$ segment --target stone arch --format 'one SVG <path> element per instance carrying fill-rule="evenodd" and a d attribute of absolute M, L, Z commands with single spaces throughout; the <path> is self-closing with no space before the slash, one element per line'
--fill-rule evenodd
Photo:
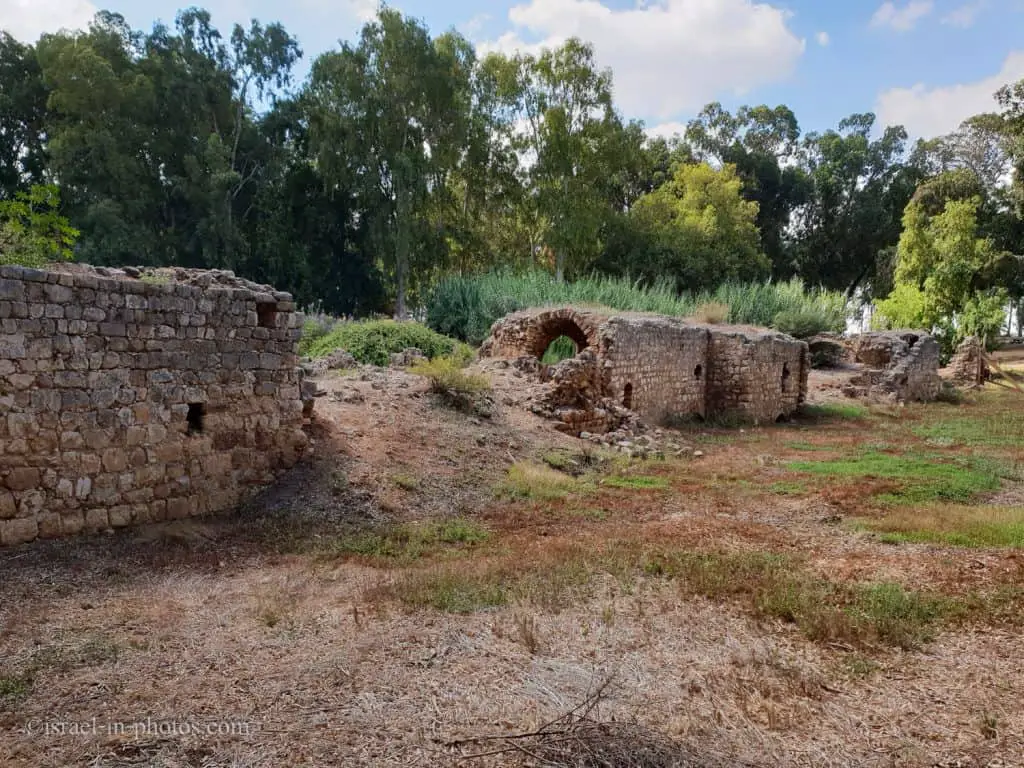
<path fill-rule="evenodd" d="M 541 358 L 552 342 L 562 336 L 570 338 L 576 346 L 577 353 L 590 346 L 589 340 L 583 330 L 572 317 L 564 316 L 556 316 L 548 318 L 539 318 L 535 331 L 530 352 L 534 357 Z"/>

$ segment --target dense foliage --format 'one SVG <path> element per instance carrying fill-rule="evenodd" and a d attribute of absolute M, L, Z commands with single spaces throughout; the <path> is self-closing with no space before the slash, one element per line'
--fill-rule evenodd
<path fill-rule="evenodd" d="M 304 53 L 281 24 L 253 22 L 222 35 L 202 8 L 183 9 L 173 25 L 135 31 L 117 13 L 99 12 L 90 27 L 19 41 L 0 31 L 0 198 L 5 224 L 0 233 L 0 258 L 34 261 L 65 256 L 100 264 L 176 265 L 226 268 L 292 292 L 303 306 L 316 303 L 329 313 L 365 316 L 429 307 L 433 327 L 478 341 L 494 316 L 558 293 L 613 304 L 600 296 L 640 281 L 618 305 L 687 315 L 700 291 L 712 296 L 725 283 L 772 281 L 768 296 L 792 276 L 859 301 L 878 300 L 889 321 L 931 323 L 948 333 L 997 330 L 1002 303 L 1024 303 L 1024 81 L 999 91 L 1002 113 L 975 116 L 951 135 L 911 144 L 902 126 L 877 126 L 873 114 L 852 114 L 833 129 L 805 134 L 788 107 L 707 105 L 674 140 L 647 138 L 643 125 L 617 111 L 612 72 L 597 67 L 592 46 L 576 38 L 536 54 L 482 56 L 454 30 L 435 36 L 421 23 L 385 6 L 354 40 L 316 57 L 306 82 L 293 82 L 292 71 Z M 778 302 L 742 310 L 744 288 L 727 303 L 731 319 L 797 329 L 833 325 L 831 312 Z M 965 228 L 957 245 L 940 235 L 946 215 Z M 523 273 L 515 293 L 490 289 L 513 272 Z M 966 287 L 951 274 L 964 267 L 984 272 Z M 582 285 L 534 291 L 548 276 Z M 917 265 L 924 256 L 937 271 L 927 286 Z M 960 203 L 975 200 L 973 233 Z M 459 277 L 496 271 L 504 276 L 465 280 Z M 616 277 L 599 289 L 594 274 Z"/>
<path fill-rule="evenodd" d="M 428 308 L 427 324 L 438 331 L 476 345 L 486 337 L 493 322 L 509 312 L 526 307 L 569 303 L 601 307 L 624 311 L 642 311 L 698 319 L 702 307 L 711 304 L 723 304 L 729 312 L 724 320 L 731 323 L 772 326 L 788 317 L 811 318 L 813 327 L 779 327 L 786 332 L 798 331 L 807 336 L 823 331 L 842 331 L 845 325 L 845 299 L 841 293 L 824 290 L 808 290 L 798 277 L 786 282 L 743 283 L 727 282 L 710 291 L 678 293 L 674 286 L 664 282 L 648 286 L 623 278 L 595 275 L 580 278 L 571 282 L 557 281 L 544 271 L 535 270 L 524 273 L 496 272 L 470 277 L 451 276 L 442 281 L 432 295 Z"/>
<path fill-rule="evenodd" d="M 339 322 L 324 334 L 314 333 L 302 350 L 311 357 L 322 357 L 337 349 L 348 351 L 359 363 L 388 366 L 390 353 L 398 353 L 408 348 L 417 348 L 429 358 L 452 355 L 456 351 L 457 343 L 451 338 L 441 335 L 419 323 L 408 321 L 379 320 L 356 322 Z"/>

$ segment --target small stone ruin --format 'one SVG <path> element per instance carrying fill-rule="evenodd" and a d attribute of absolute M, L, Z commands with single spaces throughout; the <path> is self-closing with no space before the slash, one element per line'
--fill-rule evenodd
<path fill-rule="evenodd" d="M 303 322 L 289 294 L 251 283 L 224 271 L 115 269 L 68 265 L 59 272 L 0 266 L 0 546 L 228 510 L 298 460 L 307 442 L 302 423 L 301 370 L 297 368 L 297 344 Z"/>
<path fill-rule="evenodd" d="M 991 378 L 991 371 L 985 357 L 985 347 L 981 339 L 975 336 L 971 336 L 964 339 L 958 347 L 948 366 L 948 376 L 956 384 L 966 387 L 974 387 L 982 385 Z"/>
<path fill-rule="evenodd" d="M 921 331 L 902 330 L 865 333 L 853 338 L 852 353 L 855 363 L 860 364 L 861 371 L 851 379 L 843 391 L 850 396 L 876 396 L 903 402 L 915 401 L 928 402 L 936 399 L 943 385 L 938 374 L 940 350 L 938 343 L 932 336 Z"/>
<path fill-rule="evenodd" d="M 618 429 L 624 421 L 638 417 L 654 425 L 689 418 L 732 417 L 756 423 L 771 422 L 793 414 L 806 397 L 810 362 L 807 344 L 780 333 L 756 328 L 695 324 L 674 318 L 638 313 L 613 314 L 596 310 L 561 307 L 520 311 L 495 322 L 480 355 L 515 360 L 518 367 L 536 370 L 546 384 L 534 410 L 559 420 L 561 430 L 576 434 L 584 432 L 598 433 Z M 540 366 L 537 361 L 553 341 L 563 335 L 572 340 L 579 354 L 553 366 Z"/>

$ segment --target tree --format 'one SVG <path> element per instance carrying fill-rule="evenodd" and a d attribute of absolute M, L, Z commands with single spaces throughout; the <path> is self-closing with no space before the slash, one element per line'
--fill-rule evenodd
<path fill-rule="evenodd" d="M 876 302 L 882 321 L 893 327 L 921 327 L 939 332 L 947 349 L 963 336 L 975 334 L 989 340 L 1002 324 L 1007 295 L 1005 290 L 986 284 L 986 278 L 999 256 L 989 239 L 978 237 L 977 213 L 982 199 L 974 198 L 947 201 L 941 212 L 931 216 L 919 199 L 908 204 L 904 217 L 904 230 L 899 241 L 898 262 L 895 274 L 896 286 L 889 298 Z"/>
<path fill-rule="evenodd" d="M 898 242 L 903 211 L 924 175 L 921 168 L 906 161 L 904 156 L 907 134 L 902 127 L 888 127 L 878 139 L 870 139 L 876 116 L 870 113 L 851 116 L 840 123 L 839 130 L 805 136 L 799 159 L 811 179 L 812 190 L 806 203 L 795 211 L 793 223 L 794 255 L 797 272 L 806 282 L 844 291 L 851 298 L 863 285 L 870 289 L 882 254 Z"/>
<path fill-rule="evenodd" d="M 33 185 L 28 192 L 19 192 L 13 200 L 0 200 L 0 264 L 19 264 L 36 267 L 41 267 L 51 262 L 71 259 L 73 247 L 79 234 L 59 212 L 59 189 L 52 185 Z"/>
<path fill-rule="evenodd" d="M 630 211 L 634 248 L 625 257 L 631 273 L 653 281 L 662 278 L 672 279 L 680 290 L 711 288 L 726 280 L 754 280 L 766 277 L 771 265 L 761 248 L 757 226 L 757 204 L 743 199 L 741 192 L 742 184 L 734 167 L 728 164 L 719 171 L 702 164 L 680 166 L 671 180 L 640 199 Z"/>
<path fill-rule="evenodd" d="M 26 191 L 34 184 L 42 183 L 47 160 L 45 148 L 45 125 L 47 117 L 46 103 L 47 95 L 34 48 L 20 43 L 4 31 L 0 31 L 0 200 L 14 198 L 17 193 Z"/>
<path fill-rule="evenodd" d="M 307 94 L 314 151 L 329 186 L 358 184 L 361 209 L 367 217 L 368 232 L 394 278 L 396 316 L 405 318 L 409 282 L 436 260 L 442 246 L 437 229 L 429 226 L 428 212 L 431 195 L 439 192 L 457 152 L 449 145 L 461 143 L 458 106 L 459 85 L 453 73 L 457 66 L 450 51 L 434 44 L 424 26 L 384 7 L 376 20 L 364 26 L 357 46 L 343 45 L 341 51 L 323 54 L 314 63 Z"/>
<path fill-rule="evenodd" d="M 544 226 L 544 242 L 553 252 L 556 278 L 562 280 L 568 269 L 583 270 L 600 252 L 599 233 L 610 211 L 608 201 L 609 159 L 615 155 L 615 148 L 631 145 L 622 135 L 623 125 L 612 106 L 611 72 L 597 70 L 592 46 L 572 37 L 561 48 L 544 50 L 539 57 L 520 55 L 510 59 L 495 57 L 492 64 L 500 73 L 502 93 L 515 106 L 514 122 L 522 127 L 515 144 L 523 159 L 527 184 Z"/>
<path fill-rule="evenodd" d="M 792 276 L 794 269 L 791 249 L 787 241 L 787 232 L 794 209 L 806 201 L 810 186 L 805 170 L 792 163 L 800 134 L 799 125 L 793 112 L 786 106 L 741 107 L 734 116 L 717 103 L 711 103 L 687 127 L 687 138 L 695 146 L 699 158 L 719 164 L 734 164 L 743 183 L 743 197 L 758 204 L 758 224 L 763 249 L 771 260 L 773 276 L 781 278 Z"/>

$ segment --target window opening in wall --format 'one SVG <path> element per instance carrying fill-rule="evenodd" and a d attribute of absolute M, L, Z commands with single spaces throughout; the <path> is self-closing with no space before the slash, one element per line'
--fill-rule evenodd
<path fill-rule="evenodd" d="M 633 386 L 631 383 L 627 383 L 624 387 L 623 394 L 623 399 L 622 403 L 624 408 L 631 409 L 633 401 Z"/>
<path fill-rule="evenodd" d="M 257 303 L 258 326 L 265 328 L 276 328 L 277 318 L 277 304 L 267 302 L 265 303 Z"/>
<path fill-rule="evenodd" d="M 187 430 L 188 434 L 198 434 L 203 432 L 204 423 L 205 408 L 203 403 L 192 403 L 188 405 L 187 420 L 188 425 Z"/>
<path fill-rule="evenodd" d="M 694 370 L 694 377 L 697 379 L 701 379 L 703 374 L 703 370 L 702 365 L 698 364 Z"/>
<path fill-rule="evenodd" d="M 579 349 L 576 342 L 570 336 L 562 335 L 553 340 L 546 349 L 540 361 L 546 365 L 552 365 L 566 359 L 574 357 L 578 353 Z"/>
<path fill-rule="evenodd" d="M 790 370 L 787 362 L 783 366 L 781 381 L 784 390 L 790 377 Z"/>

